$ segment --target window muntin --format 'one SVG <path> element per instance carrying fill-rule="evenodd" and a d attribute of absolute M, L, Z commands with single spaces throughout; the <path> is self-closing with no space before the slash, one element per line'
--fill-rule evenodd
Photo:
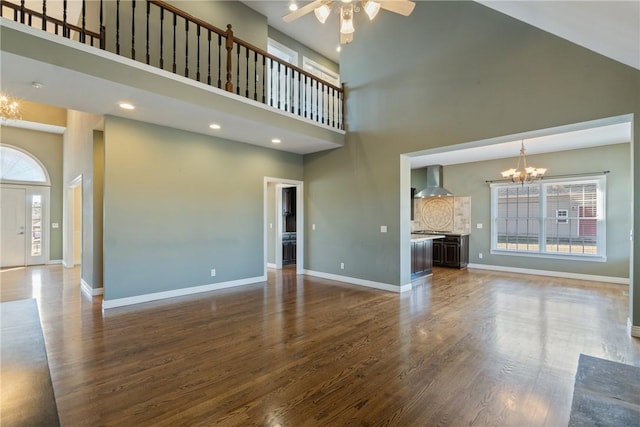
<path fill-rule="evenodd" d="M 42 166 L 33 158 L 28 154 L 20 150 L 6 146 L 0 146 L 0 180 L 5 181 L 43 183 L 48 182 L 46 173 Z"/>
<path fill-rule="evenodd" d="M 492 252 L 510 252 L 567 257 L 605 257 L 605 213 L 604 208 L 605 176 L 581 180 L 547 180 L 528 185 L 496 184 L 492 185 Z"/>

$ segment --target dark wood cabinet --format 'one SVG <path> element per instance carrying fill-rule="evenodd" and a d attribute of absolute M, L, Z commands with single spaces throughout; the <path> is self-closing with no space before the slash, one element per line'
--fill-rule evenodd
<path fill-rule="evenodd" d="M 423 276 L 428 275 L 432 273 L 432 244 L 433 240 L 429 239 L 427 240 L 411 241 L 411 259 L 412 263 L 411 267 L 412 279 Z"/>
<path fill-rule="evenodd" d="M 296 187 L 287 187 L 282 190 L 282 205 L 283 215 L 296 215 Z"/>
<path fill-rule="evenodd" d="M 282 248 L 282 261 L 283 265 L 294 264 L 296 263 L 296 258 L 297 246 L 296 237 L 295 233 L 283 233 Z"/>
<path fill-rule="evenodd" d="M 438 266 L 454 268 L 459 268 L 459 269 L 467 267 L 469 258 L 469 235 L 447 235 L 442 239 L 438 239 L 434 241 L 433 250 L 433 265 Z"/>

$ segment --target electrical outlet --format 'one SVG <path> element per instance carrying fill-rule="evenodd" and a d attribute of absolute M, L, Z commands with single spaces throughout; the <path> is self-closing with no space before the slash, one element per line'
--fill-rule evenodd
<path fill-rule="evenodd" d="M 344 262 L 343 262 L 341 263 L 340 264 L 340 269 L 344 269 Z"/>
<path fill-rule="evenodd" d="M 211 269 L 211 277 L 217 276 L 216 275 L 216 269 Z"/>
<path fill-rule="evenodd" d="M 380 232 L 383 233 L 387 233 L 387 226 L 385 225 L 381 225 L 380 228 Z"/>
<path fill-rule="evenodd" d="M 477 223 L 476 226 L 477 229 L 481 229 L 483 228 L 483 224 L 481 223 Z"/>
<path fill-rule="evenodd" d="M 312 224 L 312 230 L 315 230 L 316 228 L 316 224 Z"/>
<path fill-rule="evenodd" d="M 483 259 L 483 253 L 480 252 L 478 255 L 478 257 L 479 259 Z"/>

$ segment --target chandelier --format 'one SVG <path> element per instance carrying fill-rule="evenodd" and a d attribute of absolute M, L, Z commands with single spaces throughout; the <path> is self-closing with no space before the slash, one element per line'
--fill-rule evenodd
<path fill-rule="evenodd" d="M 502 177 L 506 179 L 510 179 L 512 182 L 522 184 L 522 185 L 530 183 L 542 178 L 547 169 L 545 168 L 538 168 L 527 166 L 525 152 L 524 141 L 521 141 L 521 145 L 520 154 L 516 168 L 509 169 L 501 172 Z"/>
<path fill-rule="evenodd" d="M 368 0 L 362 0 L 358 1 L 350 0 L 315 0 L 300 8 L 297 8 L 287 15 L 283 16 L 283 20 L 288 23 L 312 11 L 320 23 L 324 24 L 331 14 L 332 10 L 336 11 L 340 19 L 340 44 L 346 44 L 351 42 L 355 31 L 354 22 L 354 14 L 363 10 L 370 20 L 373 20 L 382 8 L 401 15 L 408 16 L 411 14 L 415 6 L 415 2 L 408 0 L 380 1 Z M 335 4 L 339 5 L 334 9 Z"/>
<path fill-rule="evenodd" d="M 0 123 L 5 124 L 10 120 L 21 120 L 20 107 L 18 101 L 16 99 L 0 93 Z"/>

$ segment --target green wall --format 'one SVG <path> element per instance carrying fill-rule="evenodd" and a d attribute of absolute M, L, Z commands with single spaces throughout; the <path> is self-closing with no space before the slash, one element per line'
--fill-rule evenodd
<path fill-rule="evenodd" d="M 104 217 L 104 278 L 105 300 L 109 300 L 234 280 L 262 277 L 264 270 L 263 224 L 264 220 L 263 190 L 265 176 L 300 180 L 302 176 L 302 160 L 301 156 L 169 128 L 107 116 L 104 129 L 105 158 Z M 212 268 L 217 270 L 216 278 L 209 275 Z"/>
<path fill-rule="evenodd" d="M 608 117 L 640 113 L 638 97 L 640 82 L 638 71 L 473 2 L 419 2 L 410 18 L 382 12 L 373 24 L 359 27 L 355 41 L 343 48 L 340 67 L 341 76 L 347 87 L 347 114 L 348 132 L 346 146 L 332 151 L 305 156 L 306 205 L 308 224 L 317 223 L 316 231 L 308 230 L 306 269 L 398 285 L 409 283 L 410 266 L 407 247 L 410 224 L 400 211 L 408 212 L 409 201 L 403 189 L 410 185 L 410 172 L 406 161 L 401 165 L 401 154 Z M 388 234 L 379 233 L 380 225 L 388 225 Z M 345 262 L 345 270 L 339 270 L 339 262 Z M 637 135 L 639 125 L 635 121 L 633 127 Z"/>
<path fill-rule="evenodd" d="M 0 135 L 0 143 L 18 147 L 28 152 L 40 160 L 47 169 L 51 181 L 50 194 L 50 218 L 49 223 L 59 223 L 59 228 L 50 228 L 50 251 L 49 256 L 51 261 L 60 261 L 63 256 L 62 246 L 63 220 L 63 139 L 62 135 L 18 128 L 3 126 Z"/>
<path fill-rule="evenodd" d="M 599 171 L 611 171 L 606 177 L 606 243 L 607 262 L 593 262 L 562 260 L 518 256 L 490 255 L 491 241 L 491 203 L 490 186 L 484 181 L 500 179 L 499 171 L 515 166 L 518 158 L 513 158 L 444 166 L 444 186 L 458 196 L 470 196 L 472 201 L 471 221 L 472 227 L 470 241 L 470 262 L 476 264 L 556 271 L 623 278 L 629 278 L 629 265 L 630 247 L 626 244 L 631 226 L 630 191 L 631 182 L 630 167 L 630 145 L 626 143 L 593 148 L 527 156 L 527 162 L 532 165 L 548 168 L 547 175 L 551 177 L 557 174 L 576 174 Z M 475 228 L 478 223 L 484 224 L 482 229 Z M 479 259 L 478 252 L 483 252 L 483 259 Z"/>

